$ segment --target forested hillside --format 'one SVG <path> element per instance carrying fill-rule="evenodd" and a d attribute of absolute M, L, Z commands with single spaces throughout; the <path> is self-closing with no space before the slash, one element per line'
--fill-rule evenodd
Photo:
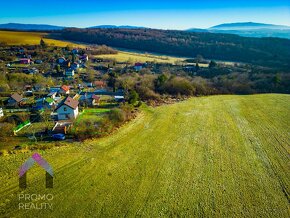
<path fill-rule="evenodd" d="M 179 31 L 147 29 L 81 29 L 72 28 L 61 31 L 60 37 L 63 39 L 89 43 L 104 44 L 111 46 L 145 51 L 162 53 L 172 55 L 195 57 L 201 55 L 206 58 L 250 63 L 260 65 L 282 68 L 286 68 L 290 66 L 290 40 L 275 38 L 257 38 L 241 37 L 236 35 L 228 34 L 200 33 L 195 33 Z"/>

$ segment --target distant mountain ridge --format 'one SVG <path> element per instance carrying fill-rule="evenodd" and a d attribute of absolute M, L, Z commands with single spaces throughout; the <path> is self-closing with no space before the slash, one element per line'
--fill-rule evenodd
<path fill-rule="evenodd" d="M 91 29 L 94 28 L 110 29 L 116 29 L 114 28 L 121 29 L 145 29 L 146 27 L 137 26 L 123 25 L 119 26 L 115 25 L 99 25 L 97 26 L 87 27 Z"/>
<path fill-rule="evenodd" d="M 209 28 L 210 29 L 228 30 L 236 30 L 249 29 L 253 30 L 254 29 L 285 29 L 290 29 L 290 27 L 288 26 L 278 25 L 261 23 L 247 22 L 242 22 L 240 23 L 227 23 L 214 26 Z"/>
<path fill-rule="evenodd" d="M 271 24 L 260 23 L 248 22 L 243 22 L 239 23 L 227 23 L 214 26 L 207 29 L 193 28 L 184 31 L 191 32 L 204 32 L 217 33 L 230 34 L 234 34 L 246 37 L 272 37 L 285 38 L 290 39 L 290 26 L 277 25 Z M 32 24 L 10 23 L 0 24 L 0 29 L 14 30 L 27 31 L 47 31 L 62 30 L 69 27 L 44 24 Z M 149 28 L 140 26 L 120 25 L 122 26 L 112 25 L 96 25 L 98 26 L 86 27 L 88 29 L 151 29 Z"/>
<path fill-rule="evenodd" d="M 274 37 L 285 38 L 290 39 L 290 27 L 288 26 L 270 24 L 260 23 L 248 22 L 245 22 L 241 23 L 228 23 L 222 24 L 205 29 L 204 30 L 192 28 L 187 30 L 187 31 L 192 32 L 206 32 L 217 33 L 230 34 L 234 34 L 246 37 Z"/>
<path fill-rule="evenodd" d="M 0 24 L 0 29 L 18 30 L 61 30 L 65 28 L 67 27 L 51 25 L 43 24 L 30 24 L 12 23 L 8 23 L 6 24 Z"/>

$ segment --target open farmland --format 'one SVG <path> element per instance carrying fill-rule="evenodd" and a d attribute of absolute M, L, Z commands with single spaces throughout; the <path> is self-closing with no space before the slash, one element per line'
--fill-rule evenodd
<path fill-rule="evenodd" d="M 169 217 L 181 216 L 202 217 L 289 217 L 290 173 L 289 169 L 290 153 L 290 95 L 266 94 L 264 95 L 234 96 L 235 95 L 193 98 L 187 101 L 155 108 L 144 108 L 138 118 L 122 127 L 114 134 L 108 137 L 83 143 L 72 143 L 67 146 L 40 152 L 54 168 L 54 189 L 44 189 L 44 172 L 37 166 L 28 172 L 28 188 L 21 193 L 53 193 L 53 209 L 40 211 L 43 217 L 133 217 L 137 216 L 150 217 L 164 216 Z M 18 194 L 22 192 L 18 187 L 17 169 L 32 153 L 0 157 L 0 217 L 37 217 L 40 210 L 18 210 Z"/>
<path fill-rule="evenodd" d="M 3 42 L 8 44 L 9 45 L 37 45 L 40 43 L 41 37 L 47 44 L 52 45 L 63 47 L 67 46 L 68 45 L 81 47 L 79 45 L 68 42 L 57 40 L 45 38 L 47 35 L 47 33 L 33 32 L 25 32 L 5 31 L 0 31 L 0 42 Z"/>
<path fill-rule="evenodd" d="M 118 51 L 118 53 L 117 54 L 113 54 L 97 55 L 96 57 L 107 59 L 113 59 L 117 61 L 118 62 L 128 62 L 126 61 L 133 62 L 150 62 L 165 63 L 169 63 L 173 64 L 177 62 L 183 61 L 185 58 L 174 57 L 170 56 L 156 55 L 146 53 L 142 53 L 122 51 Z"/>

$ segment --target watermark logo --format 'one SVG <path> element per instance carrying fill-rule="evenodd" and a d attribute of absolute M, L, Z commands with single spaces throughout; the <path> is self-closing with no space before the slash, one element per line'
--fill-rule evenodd
<path fill-rule="evenodd" d="M 52 168 L 45 159 L 43 159 L 41 155 L 37 153 L 35 153 L 20 167 L 19 172 L 19 187 L 23 189 L 27 188 L 27 171 L 36 163 L 42 167 L 46 172 L 46 188 L 53 188 L 53 172 Z"/>

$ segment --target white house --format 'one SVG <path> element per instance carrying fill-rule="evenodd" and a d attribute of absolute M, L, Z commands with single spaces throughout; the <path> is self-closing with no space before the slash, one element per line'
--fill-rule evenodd
<path fill-rule="evenodd" d="M 79 102 L 76 100 L 70 97 L 67 97 L 64 101 L 60 103 L 58 107 L 56 109 L 58 120 L 71 120 L 75 119 L 78 115 L 79 112 L 78 109 Z"/>

